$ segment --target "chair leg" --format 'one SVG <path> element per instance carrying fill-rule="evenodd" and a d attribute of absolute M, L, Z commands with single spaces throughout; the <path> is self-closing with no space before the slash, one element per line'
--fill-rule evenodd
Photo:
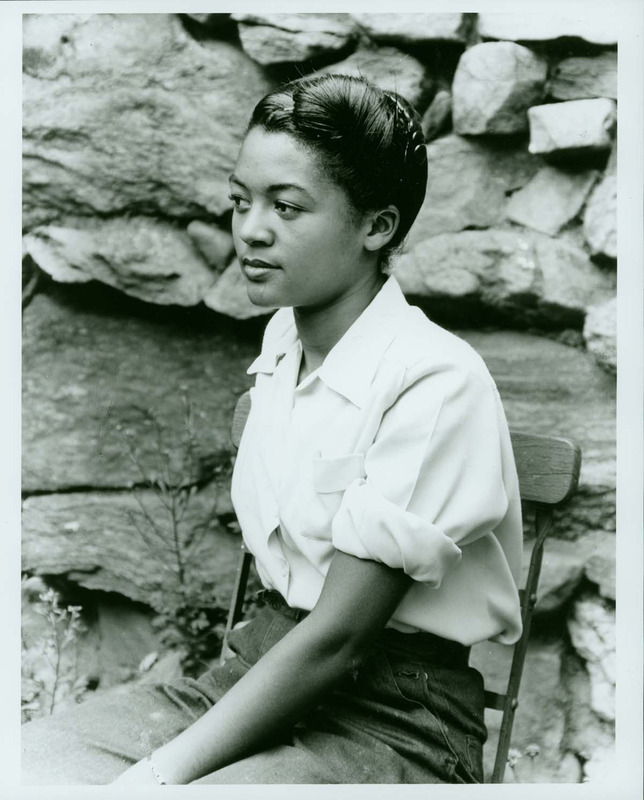
<path fill-rule="evenodd" d="M 228 616 L 223 639 L 220 661 L 222 664 L 229 655 L 228 641 L 230 633 L 235 624 L 241 619 L 245 593 L 246 589 L 252 560 L 252 556 L 242 542 L 240 557 L 237 566 Z"/>
<path fill-rule="evenodd" d="M 553 515 L 552 510 L 546 507 L 535 507 L 536 540 L 532 552 L 528 576 L 524 592 L 522 608 L 522 619 L 523 629 L 521 637 L 515 646 L 503 711 L 503 717 L 491 783 L 502 783 L 505 771 L 515 713 L 518 706 L 518 696 L 530 633 L 533 612 L 537 597 L 536 592 L 540 574 L 543 556 L 543 546 L 552 524 Z"/>

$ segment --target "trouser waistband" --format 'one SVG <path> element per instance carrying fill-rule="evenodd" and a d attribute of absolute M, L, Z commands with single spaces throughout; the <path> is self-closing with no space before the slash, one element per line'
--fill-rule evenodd
<path fill-rule="evenodd" d="M 307 616 L 310 612 L 302 609 L 294 608 L 288 605 L 280 593 L 274 590 L 262 589 L 257 594 L 257 600 L 261 603 L 266 604 L 279 611 L 284 615 L 298 622 Z"/>
<path fill-rule="evenodd" d="M 456 668 L 468 666 L 470 648 L 452 640 L 447 639 L 428 632 L 405 633 L 392 628 L 383 628 L 374 637 L 372 641 L 373 645 L 383 647 L 389 652 L 398 653 L 413 660 L 430 662 Z M 270 606 L 289 618 L 299 622 L 308 615 L 308 611 L 290 607 L 279 592 L 273 590 L 263 589 L 257 595 L 258 600 Z"/>

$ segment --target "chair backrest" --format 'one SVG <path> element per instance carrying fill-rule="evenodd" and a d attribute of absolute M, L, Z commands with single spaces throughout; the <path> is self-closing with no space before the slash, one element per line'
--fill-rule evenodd
<path fill-rule="evenodd" d="M 503 781 L 522 673 L 526 655 L 543 556 L 543 546 L 552 526 L 553 510 L 569 500 L 577 488 L 581 463 L 581 452 L 578 446 L 566 439 L 511 431 L 511 438 L 524 510 L 533 507 L 535 516 L 535 538 L 525 587 L 520 592 L 523 629 L 521 637 L 515 645 L 506 694 L 486 691 L 486 707 L 504 712 L 502 720 L 491 782 L 498 783 Z M 226 652 L 229 632 L 241 617 L 245 590 L 252 558 L 242 544 L 242 553 L 237 569 L 222 651 Z M 238 447 L 250 409 L 251 402 L 249 392 L 245 392 L 238 400 L 233 417 L 231 436 L 234 446 Z"/>
<path fill-rule="evenodd" d="M 581 462 L 581 453 L 579 447 L 566 439 L 511 431 L 511 438 L 519 480 L 521 499 L 526 502 L 555 506 L 566 502 L 576 490 Z"/>

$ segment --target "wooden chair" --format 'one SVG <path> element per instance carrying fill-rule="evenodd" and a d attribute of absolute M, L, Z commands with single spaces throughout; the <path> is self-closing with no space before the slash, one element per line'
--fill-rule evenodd
<path fill-rule="evenodd" d="M 485 691 L 486 708 L 502 711 L 502 719 L 491 783 L 503 783 L 524 662 L 526 655 L 542 562 L 544 543 L 552 527 L 554 509 L 566 503 L 577 489 L 581 462 L 581 452 L 578 446 L 565 439 L 511 431 L 511 436 L 525 517 L 527 513 L 534 512 L 535 536 L 526 583 L 520 594 L 523 629 L 522 636 L 515 645 L 505 694 Z M 222 654 L 226 654 L 228 637 L 232 628 L 241 618 L 244 599 L 252 558 L 242 543 L 241 555 L 236 572 L 222 650 Z M 234 414 L 231 433 L 234 446 L 238 447 L 250 407 L 250 396 L 247 391 L 239 399 Z"/>

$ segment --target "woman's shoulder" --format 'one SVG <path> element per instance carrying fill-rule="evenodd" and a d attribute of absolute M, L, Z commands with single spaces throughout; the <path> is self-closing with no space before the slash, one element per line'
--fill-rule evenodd
<path fill-rule="evenodd" d="M 409 306 L 407 312 L 402 316 L 386 355 L 387 360 L 394 360 L 403 365 L 407 374 L 407 383 L 413 382 L 426 375 L 434 374 L 478 382 L 482 381 L 486 384 L 493 383 L 490 373 L 482 357 L 468 342 L 429 319 L 419 307 Z"/>

